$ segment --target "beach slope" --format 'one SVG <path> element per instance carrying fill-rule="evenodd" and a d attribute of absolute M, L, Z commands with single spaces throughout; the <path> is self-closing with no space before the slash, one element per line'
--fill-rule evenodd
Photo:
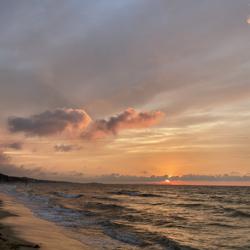
<path fill-rule="evenodd" d="M 86 250 L 90 249 L 90 248 L 76 240 L 70 237 L 69 237 L 68 233 L 63 228 L 59 227 L 52 223 L 35 217 L 29 209 L 23 205 L 19 203 L 13 198 L 2 193 L 0 193 L 0 250 L 32 250 L 36 249 L 47 250 L 67 250 L 71 249 L 78 250 Z"/>

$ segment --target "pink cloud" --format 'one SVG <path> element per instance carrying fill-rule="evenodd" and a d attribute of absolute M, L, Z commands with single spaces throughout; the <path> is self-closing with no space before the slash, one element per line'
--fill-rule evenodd
<path fill-rule="evenodd" d="M 107 119 L 103 119 L 97 120 L 91 123 L 87 129 L 83 134 L 82 137 L 86 139 L 97 139 L 104 138 L 111 135 L 115 135 L 119 133 L 119 131 L 129 129 L 134 129 L 147 128 L 157 124 L 162 120 L 165 115 L 162 111 L 139 112 L 131 108 L 130 108 L 118 114 Z"/>

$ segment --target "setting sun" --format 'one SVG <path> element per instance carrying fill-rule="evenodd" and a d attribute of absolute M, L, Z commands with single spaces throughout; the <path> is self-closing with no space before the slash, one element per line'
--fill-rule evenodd
<path fill-rule="evenodd" d="M 0 250 L 21 249 L 61 250 L 172 249 L 222 250 L 249 249 L 250 237 L 250 150 L 250 0 L 49 0 L 0 0 L 0 194 Z"/>

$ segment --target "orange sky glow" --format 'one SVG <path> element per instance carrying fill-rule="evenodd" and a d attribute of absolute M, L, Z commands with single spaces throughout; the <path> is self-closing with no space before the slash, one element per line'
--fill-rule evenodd
<path fill-rule="evenodd" d="M 247 53 L 250 49 L 249 7 L 245 1 L 207 1 L 198 1 L 118 1 L 114 4 L 108 3 L 87 4 L 83 1 L 79 3 L 68 1 L 64 7 L 50 3 L 49 7 L 43 3 L 23 4 L 19 11 L 6 1 L 0 4 L 2 23 L 6 24 L 1 28 L 0 47 L 1 54 L 0 65 L 0 172 L 13 175 L 23 175 L 38 178 L 79 181 L 129 182 L 150 182 L 168 185 L 196 184 L 247 185 L 250 181 L 250 153 L 249 149 L 250 131 L 250 75 L 249 71 L 250 61 Z M 164 176 L 186 176 L 187 181 L 183 179 L 164 181 Z M 58 13 L 53 15 L 53 8 Z"/>

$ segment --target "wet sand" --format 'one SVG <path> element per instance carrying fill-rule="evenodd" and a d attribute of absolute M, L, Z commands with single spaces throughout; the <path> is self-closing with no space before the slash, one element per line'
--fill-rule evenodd
<path fill-rule="evenodd" d="M 2 220 L 3 220 L 9 217 L 14 217 L 15 219 L 16 215 L 11 213 L 10 213 L 2 208 L 3 206 L 3 204 L 1 200 L 0 202 L 0 248 L 1 250 L 20 249 L 24 250 L 28 249 L 30 250 L 34 249 L 38 249 L 41 247 L 37 244 L 34 244 L 21 239 L 17 237 L 11 227 L 8 226 L 4 224 L 2 224 Z"/>
<path fill-rule="evenodd" d="M 46 250 L 87 250 L 91 248 L 86 245 L 84 245 L 80 242 L 69 237 L 69 234 L 63 228 L 59 227 L 52 223 L 38 218 L 34 216 L 30 210 L 21 204 L 16 202 L 13 198 L 1 193 L 0 194 L 0 250 L 33 250 L 37 249 Z"/>

